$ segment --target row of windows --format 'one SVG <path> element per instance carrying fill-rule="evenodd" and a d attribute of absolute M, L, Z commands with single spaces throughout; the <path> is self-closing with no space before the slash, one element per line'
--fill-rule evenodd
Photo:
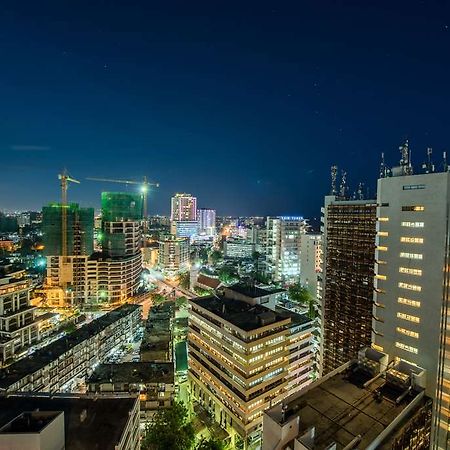
<path fill-rule="evenodd" d="M 421 292 L 422 287 L 418 285 L 401 282 L 398 282 L 398 287 L 405 289 L 412 290 L 417 292 Z"/>
<path fill-rule="evenodd" d="M 419 333 L 403 328 L 399 327 L 397 327 L 396 330 L 397 332 L 408 336 L 411 337 L 418 339 L 419 337 Z"/>
<path fill-rule="evenodd" d="M 395 345 L 397 347 L 404 350 L 409 352 L 411 353 L 418 354 L 418 349 L 414 347 L 398 342 L 396 342 Z"/>
<path fill-rule="evenodd" d="M 403 237 L 403 235 L 400 239 L 400 242 L 405 243 L 414 243 L 423 244 L 424 240 L 423 238 L 417 237 Z"/>
<path fill-rule="evenodd" d="M 424 211 L 425 209 L 425 207 L 420 205 L 411 205 L 407 206 L 402 206 L 402 211 L 416 211 L 414 212 L 420 211 Z"/>
<path fill-rule="evenodd" d="M 416 253 L 400 252 L 400 257 L 403 258 L 413 259 L 422 260 L 424 255 Z"/>
<path fill-rule="evenodd" d="M 405 227 L 416 228 L 423 228 L 424 226 L 424 222 L 416 222 L 402 221 L 401 224 L 401 226 Z"/>
<path fill-rule="evenodd" d="M 420 323 L 420 318 L 416 316 L 414 316 L 407 314 L 399 312 L 397 312 L 397 318 L 398 318 L 412 322 L 416 323 Z"/>
<path fill-rule="evenodd" d="M 422 271 L 421 269 L 409 268 L 403 267 L 399 267 L 399 272 L 401 273 L 413 275 L 420 276 L 422 276 Z"/>
<path fill-rule="evenodd" d="M 421 303 L 422 302 L 409 299 L 402 297 L 398 297 L 398 303 L 401 304 L 414 307 L 419 308 L 421 307 Z"/>

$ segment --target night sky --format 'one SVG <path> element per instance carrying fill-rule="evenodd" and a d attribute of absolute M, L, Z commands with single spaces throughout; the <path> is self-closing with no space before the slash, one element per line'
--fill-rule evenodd
<path fill-rule="evenodd" d="M 329 186 L 329 167 L 334 164 L 347 169 L 353 189 L 361 179 L 374 189 L 382 150 L 391 164 L 399 160 L 398 146 L 408 136 L 417 166 L 425 157 L 425 148 L 432 145 L 436 162 L 440 162 L 442 149 L 450 150 L 450 5 L 443 1 L 276 1 L 92 1 L 88 2 L 2 1 L 0 24 L 0 209 L 39 209 L 45 202 L 59 200 L 58 172 L 65 168 L 83 183 L 69 190 L 69 200 L 98 208 L 101 190 L 119 190 L 121 185 L 94 183 L 83 179 L 88 176 L 126 178 L 146 176 L 162 185 L 150 198 L 149 213 L 168 213 L 170 195 L 179 190 L 197 195 L 199 206 L 216 208 L 221 215 L 292 215 L 317 216 Z"/>

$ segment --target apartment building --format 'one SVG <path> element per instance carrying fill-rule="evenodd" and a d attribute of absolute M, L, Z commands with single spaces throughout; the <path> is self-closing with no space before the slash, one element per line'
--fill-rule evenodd
<path fill-rule="evenodd" d="M 130 396 L 101 397 L 78 394 L 74 395 L 67 394 L 56 396 L 52 396 L 40 394 L 39 396 L 27 395 L 11 395 L 0 398 L 0 449 L 10 449 L 75 450 L 100 448 L 104 450 L 140 450 L 140 434 L 139 407 L 140 403 L 136 395 Z"/>
<path fill-rule="evenodd" d="M 30 300 L 31 284 L 24 270 L 15 269 L 13 266 L 0 266 L 0 366 L 12 362 L 15 357 L 21 353 L 28 347 L 38 341 L 40 337 L 39 326 L 36 316 L 36 307 L 30 306 Z"/>
<path fill-rule="evenodd" d="M 189 267 L 190 250 L 189 239 L 187 238 L 178 238 L 171 235 L 160 238 L 159 245 L 158 263 L 163 272 L 170 277 L 178 274 L 178 273 L 187 271 Z"/>
<path fill-rule="evenodd" d="M 289 283 L 299 282 L 300 272 L 301 236 L 306 230 L 306 221 L 301 217 L 268 217 L 266 223 L 267 227 L 266 244 L 265 254 L 266 254 L 268 270 L 273 280 Z"/>
<path fill-rule="evenodd" d="M 318 277 L 322 269 L 322 235 L 315 233 L 307 233 L 301 235 L 300 250 L 300 283 L 308 289 L 311 294 L 315 297 L 317 296 Z"/>
<path fill-rule="evenodd" d="M 175 396 L 175 384 L 174 367 L 173 362 L 126 362 L 119 364 L 101 364 L 97 366 L 86 382 L 88 386 L 88 391 L 92 393 L 99 393 L 103 394 L 114 393 L 138 393 L 140 401 L 140 419 L 144 423 L 151 419 L 154 413 L 161 408 L 166 408 L 171 406 Z"/>
<path fill-rule="evenodd" d="M 315 356 L 312 332 L 313 324 L 309 319 L 281 308 L 270 309 L 260 303 L 271 303 L 269 292 L 261 289 L 252 293 L 239 286 L 234 286 L 217 296 L 207 297 L 190 300 L 191 312 L 189 319 L 189 388 L 193 400 L 203 406 L 224 429 L 233 437 L 235 444 L 242 439 L 245 445 L 257 442 L 261 436 L 262 414 L 265 409 L 280 401 L 290 389 L 293 393 L 311 382 L 315 367 Z"/>
<path fill-rule="evenodd" d="M 31 357 L 21 359 L 4 369 L 0 370 L 0 392 L 8 393 L 19 392 L 58 392 L 70 390 L 72 383 L 78 379 L 82 380 L 91 373 L 95 365 L 102 362 L 114 348 L 132 342 L 141 322 L 141 309 L 140 305 L 126 304 L 116 309 L 111 311 L 71 333 L 34 352 Z"/>
<path fill-rule="evenodd" d="M 374 307 L 374 347 L 387 353 L 392 361 L 406 361 L 424 368 L 427 372 L 426 394 L 433 399 L 433 428 L 431 449 L 446 449 L 450 447 L 449 424 L 450 398 L 450 337 L 448 329 L 449 305 L 449 234 L 450 172 L 411 175 L 401 167 L 392 169 L 392 176 L 378 179 L 377 238 Z"/>
<path fill-rule="evenodd" d="M 323 233 L 323 269 L 319 289 L 321 305 L 320 318 L 322 324 L 323 348 L 323 372 L 328 373 L 356 357 L 360 349 L 371 345 L 372 331 L 373 287 L 375 256 L 376 215 L 376 200 L 349 200 L 327 195 L 322 211 Z"/>

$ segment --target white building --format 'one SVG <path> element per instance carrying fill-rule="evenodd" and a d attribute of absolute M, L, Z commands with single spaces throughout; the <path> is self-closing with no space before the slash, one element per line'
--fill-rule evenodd
<path fill-rule="evenodd" d="M 322 235 L 320 234 L 309 233 L 301 235 L 300 266 L 301 269 L 300 274 L 300 283 L 307 288 L 315 298 L 317 294 L 318 275 L 321 271 L 322 257 Z"/>
<path fill-rule="evenodd" d="M 171 221 L 197 221 L 197 198 L 190 194 L 182 193 L 177 193 L 172 197 L 171 202 Z"/>
<path fill-rule="evenodd" d="M 449 431 L 450 391 L 450 339 L 448 319 L 450 312 L 449 286 L 450 172 L 415 175 L 403 175 L 397 168 L 392 172 L 400 176 L 378 179 L 378 187 L 376 271 L 374 303 L 374 347 L 388 354 L 390 360 L 403 360 L 422 367 L 427 371 L 426 393 L 434 399 L 432 443 L 432 449 L 450 449 Z"/>
<path fill-rule="evenodd" d="M 181 272 L 185 272 L 189 269 L 190 249 L 189 238 L 179 238 L 172 236 L 165 236 L 159 242 L 159 266 L 166 275 L 170 276 L 174 276 Z"/>
<path fill-rule="evenodd" d="M 199 225 L 198 221 L 172 221 L 171 226 L 171 233 L 177 237 L 182 238 L 189 238 L 191 241 L 197 237 L 199 230 Z"/>
<path fill-rule="evenodd" d="M 301 235 L 305 233 L 306 229 L 306 221 L 301 217 L 267 217 L 267 242 L 266 253 L 268 265 L 272 278 L 276 281 L 282 281 L 288 283 L 294 283 L 299 281 L 300 269 Z"/>
<path fill-rule="evenodd" d="M 216 210 L 207 208 L 200 208 L 198 211 L 198 217 L 199 235 L 204 236 L 216 236 Z"/>
<path fill-rule="evenodd" d="M 255 251 L 256 246 L 254 244 L 242 239 L 227 239 L 224 243 L 224 257 L 227 258 L 239 259 L 252 258 L 252 256 Z"/>

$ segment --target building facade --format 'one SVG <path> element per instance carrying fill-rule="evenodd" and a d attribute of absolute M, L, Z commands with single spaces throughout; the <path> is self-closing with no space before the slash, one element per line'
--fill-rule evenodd
<path fill-rule="evenodd" d="M 216 210 L 207 208 L 200 208 L 198 211 L 199 235 L 204 236 L 212 237 L 216 235 Z"/>
<path fill-rule="evenodd" d="M 172 236 L 165 236 L 159 242 L 159 252 L 158 256 L 159 260 L 159 265 L 163 272 L 170 276 L 174 276 L 181 272 L 186 272 L 189 268 L 190 249 L 189 238 L 179 238 Z"/>
<path fill-rule="evenodd" d="M 229 238 L 224 241 L 223 247 L 224 251 L 224 257 L 234 259 L 248 259 L 252 258 L 256 248 L 255 244 L 249 242 L 249 241 L 241 239 L 235 239 Z"/>
<path fill-rule="evenodd" d="M 197 198 L 190 194 L 182 193 L 177 193 L 172 197 L 171 202 L 171 221 L 197 221 Z"/>
<path fill-rule="evenodd" d="M 320 234 L 307 233 L 301 236 L 300 265 L 300 283 L 308 289 L 311 294 L 315 297 L 317 296 L 318 277 L 322 269 L 322 235 Z"/>
<path fill-rule="evenodd" d="M 376 214 L 376 202 L 372 200 L 341 200 L 333 196 L 326 196 L 323 211 L 323 280 L 320 317 L 323 329 L 323 372 L 328 373 L 356 357 L 360 349 L 371 345 L 372 332 L 373 284 L 375 257 Z"/>
<path fill-rule="evenodd" d="M 427 370 L 426 394 L 433 398 L 433 420 L 432 449 L 445 449 L 450 447 L 449 422 L 450 400 L 450 338 L 448 325 L 449 309 L 449 240 L 450 172 L 407 175 L 396 169 L 393 177 L 378 179 L 377 238 L 374 307 L 374 347 L 387 353 L 390 359 L 410 362 Z"/>
<path fill-rule="evenodd" d="M 281 281 L 287 283 L 294 283 L 299 281 L 300 273 L 301 236 L 306 230 L 306 221 L 301 217 L 268 217 L 266 223 L 267 227 L 266 250 L 267 263 L 270 276 L 276 281 Z"/>

